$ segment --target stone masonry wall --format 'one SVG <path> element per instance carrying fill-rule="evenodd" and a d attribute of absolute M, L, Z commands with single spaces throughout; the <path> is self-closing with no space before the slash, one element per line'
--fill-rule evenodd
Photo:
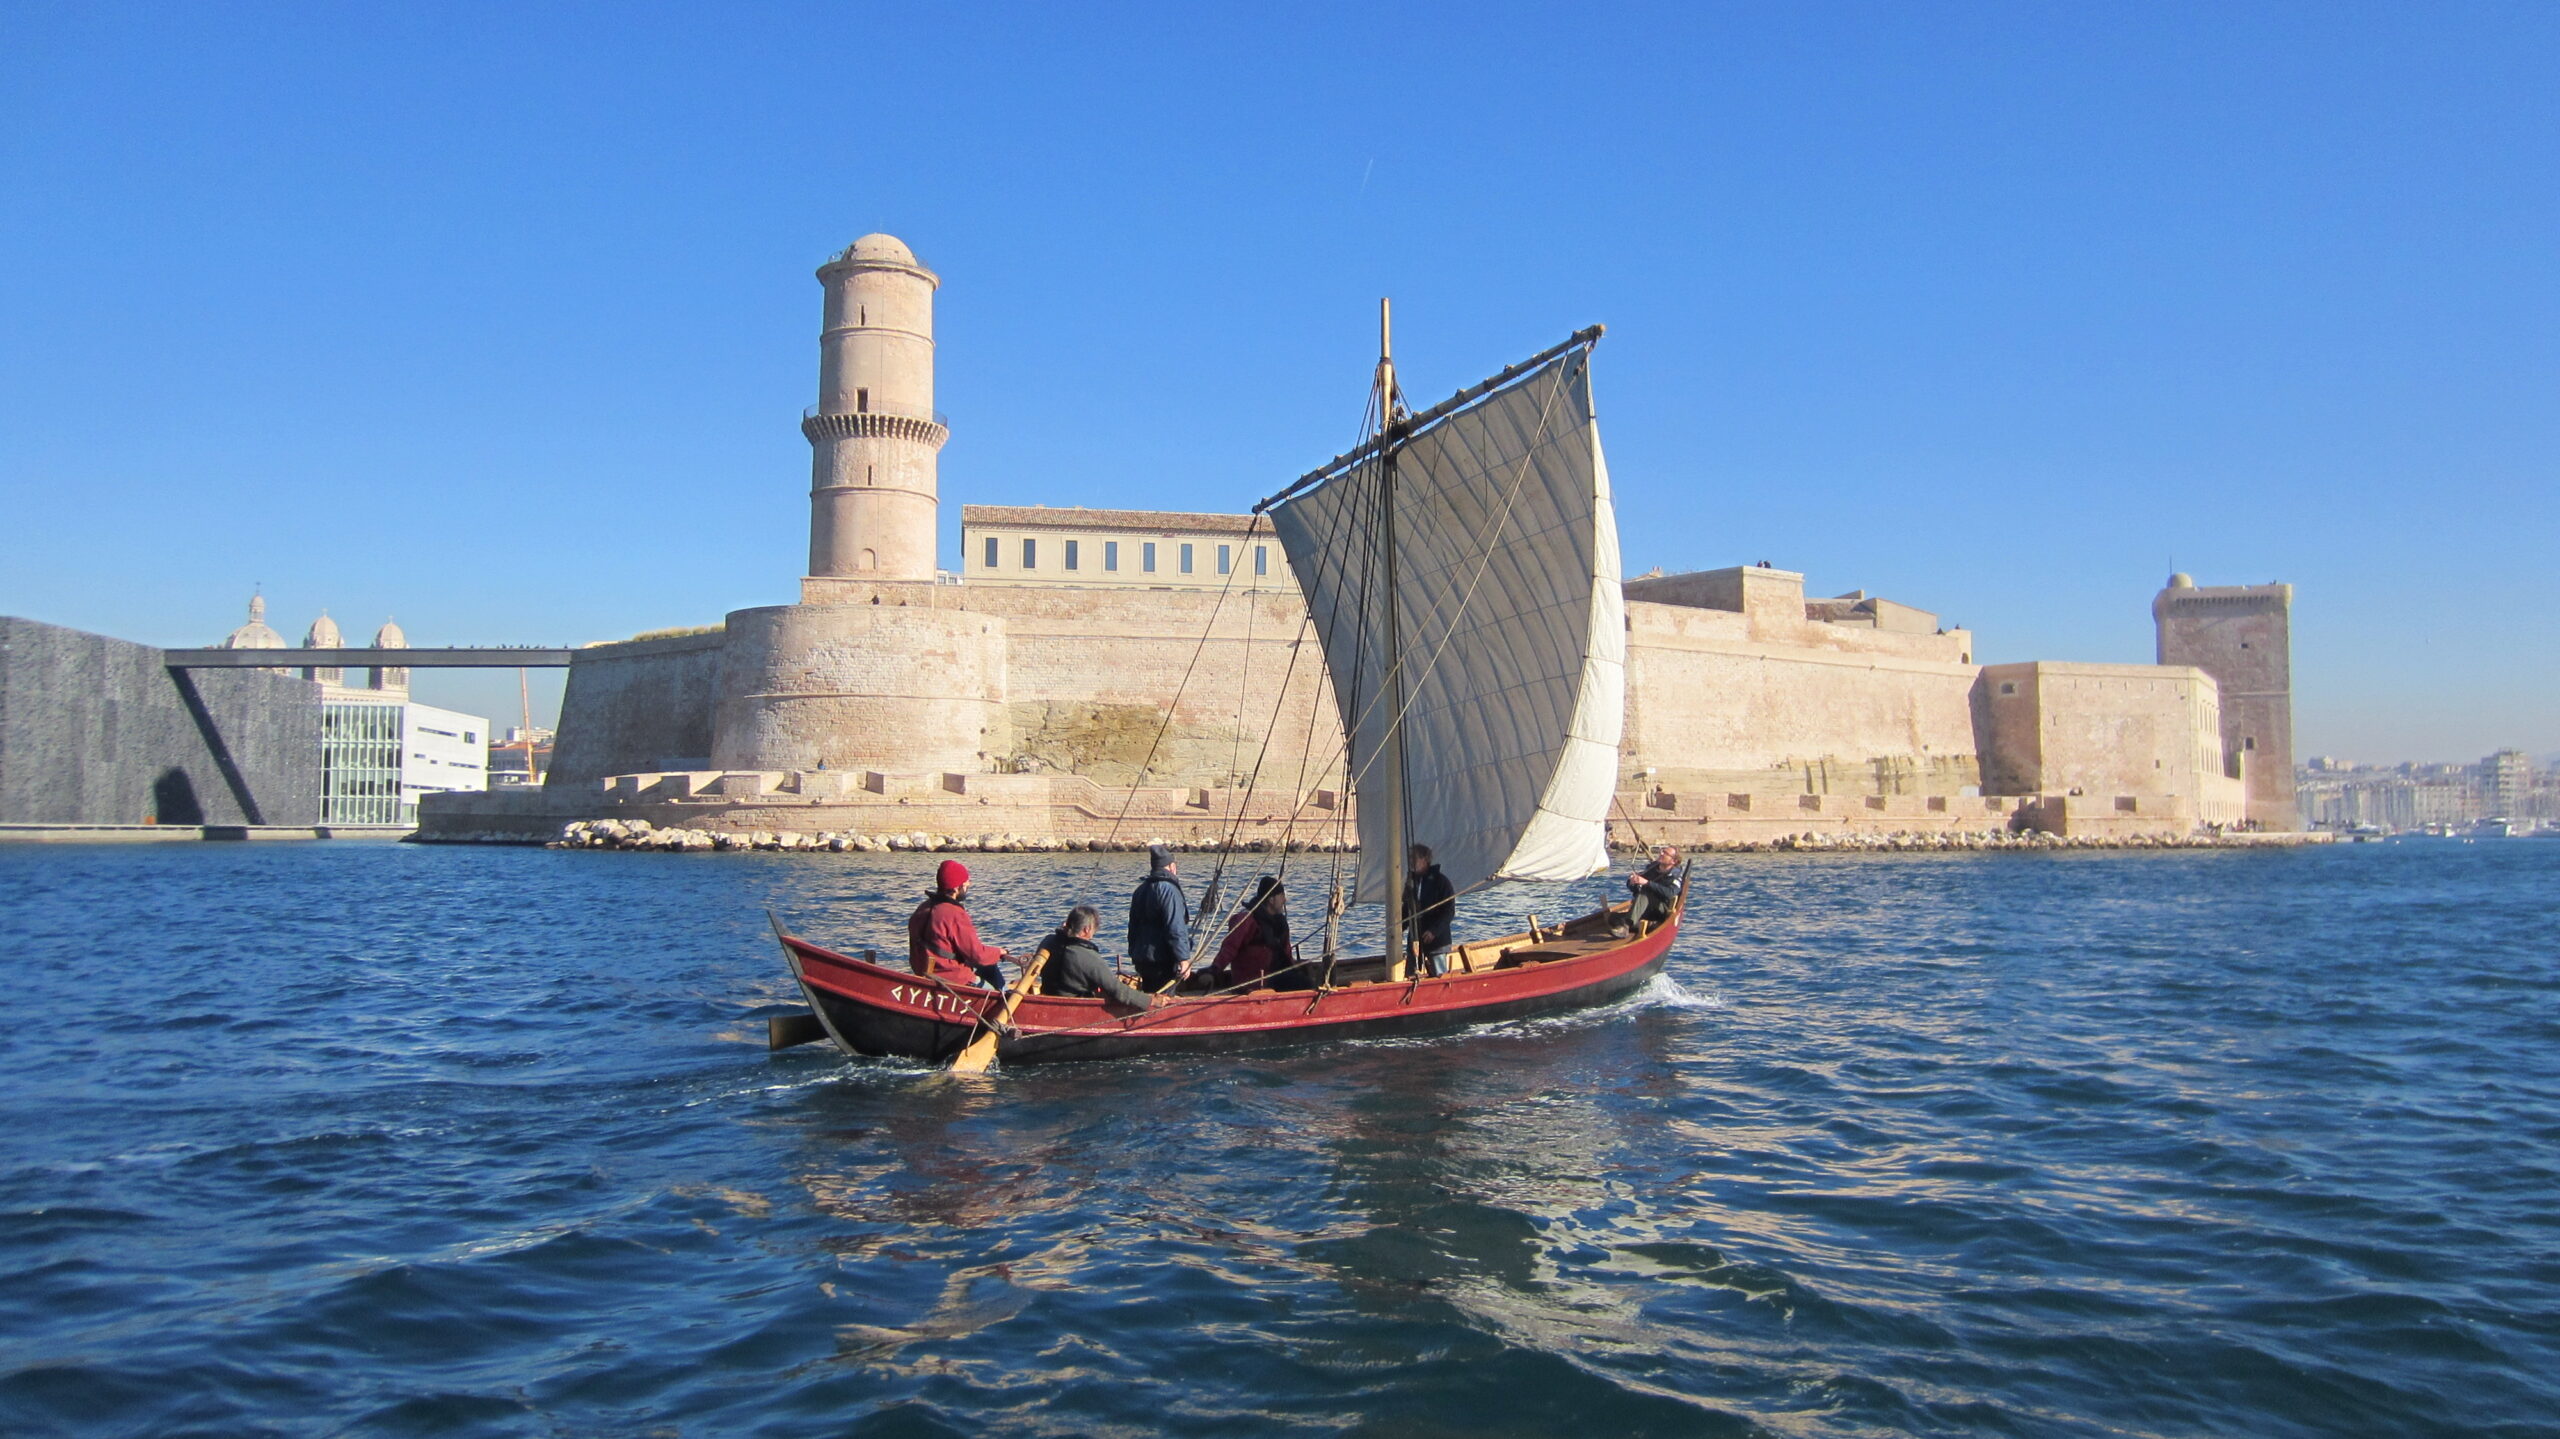
<path fill-rule="evenodd" d="M 1999 755 L 2019 774 L 1989 774 L 1995 716 L 1980 698 L 1968 631 L 1919 632 L 1807 619 L 1796 575 L 1755 569 L 1724 594 L 1654 585 L 1683 602 L 1631 601 L 1627 733 L 1620 768 L 1630 818 L 1709 835 L 1801 827 L 1957 831 L 2019 819 L 2015 806 L 1987 806 L 1975 792 L 2036 794 L 2046 730 L 2031 721 Z M 1315 643 L 1302 639 L 1304 606 L 1293 590 L 1217 592 L 910 584 L 804 579 L 800 617 L 921 609 L 986 616 L 1002 635 L 1002 724 L 984 726 L 1001 751 L 906 764 L 826 754 L 828 768 L 1073 775 L 1103 787 L 1167 786 L 1140 806 L 1173 820 L 1187 803 L 1178 796 L 1238 787 L 1262 756 L 1261 792 L 1271 802 L 1342 787 L 1340 727 Z M 669 667 L 660 686 L 643 682 L 650 669 L 602 656 L 573 670 L 555 782 L 692 767 L 710 744 L 712 694 L 701 640 L 680 665 L 672 642 L 643 658 Z M 2133 666 L 2078 699 L 2057 699 L 2055 715 L 2073 715 L 2087 781 L 2113 786 L 2141 775 L 2095 777 L 2109 744 L 2130 743 L 2144 766 L 2183 745 L 2200 755 L 2214 746 L 2211 710 L 2196 708 L 2195 673 Z M 990 813 L 1036 800 L 971 793 L 976 829 L 1073 830 L 1082 822 Z M 826 692 L 832 660 L 820 658 L 773 682 Z M 724 767 L 781 771 L 814 765 L 820 756 L 795 754 L 750 764 L 741 750 Z M 692 751 L 634 741 L 674 731 L 701 737 Z M 2191 794 L 2204 786 L 2165 772 L 2152 783 Z M 581 733 L 594 725 L 615 738 L 603 743 Z M 953 802 L 919 794 L 906 807 Z"/>
<path fill-rule="evenodd" d="M 320 704 L 318 684 L 287 674 L 256 670 L 169 671 L 157 648 L 24 619 L 0 617 L 0 822 L 18 824 L 314 825 L 320 819 Z"/>
<path fill-rule="evenodd" d="M 1975 674 L 1966 634 L 1918 636 L 1783 618 L 1631 601 L 1629 695 L 1622 777 L 1650 770 L 1649 785 L 1679 793 L 1955 794 L 1978 781 L 1970 692 Z"/>
<path fill-rule="evenodd" d="M 712 721 L 725 632 L 714 630 L 703 634 L 593 646 L 575 654 L 564 689 L 559 736 L 547 785 L 587 786 L 611 774 L 686 768 L 707 763 L 712 752 Z"/>
<path fill-rule="evenodd" d="M 741 770 L 856 769 L 986 772 L 1012 751 L 1005 711 L 1007 647 L 1003 620 L 981 612 L 912 605 L 781 605 L 737 611 L 728 617 L 711 756 L 716 767 Z"/>
<path fill-rule="evenodd" d="M 1987 722 L 1983 759 L 1986 787 L 2000 793 L 2078 796 L 2137 815 L 2152 800 L 2205 823 L 2233 823 L 2240 819 L 2241 782 L 2224 773 L 2216 686 L 2212 677 L 2193 667 L 2030 662 L 1988 666 L 1981 672 L 1979 703 Z"/>
<path fill-rule="evenodd" d="M 1224 786 L 1251 770 L 1269 732 L 1261 784 L 1284 791 L 1338 784 L 1342 735 L 1319 651 L 1312 639 L 1299 646 L 1306 608 L 1294 590 L 1181 591 L 1018 586 L 866 586 L 842 580 L 804 581 L 804 598 L 814 603 L 868 605 L 871 599 L 963 610 L 999 618 L 1006 636 L 1005 691 L 1012 738 L 1001 767 L 1080 774 L 1106 785 Z"/>

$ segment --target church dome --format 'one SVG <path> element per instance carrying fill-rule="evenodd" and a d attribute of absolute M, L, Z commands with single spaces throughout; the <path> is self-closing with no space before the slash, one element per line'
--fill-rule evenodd
<path fill-rule="evenodd" d="M 287 647 L 284 637 L 265 622 L 265 602 L 262 595 L 254 594 L 248 606 L 248 622 L 234 630 L 216 647 L 230 649 L 282 649 Z"/>
<path fill-rule="evenodd" d="M 372 643 L 374 648 L 408 648 L 408 643 L 405 633 L 395 621 L 387 618 L 374 636 Z"/>
<path fill-rule="evenodd" d="M 303 642 L 303 648 L 324 648 L 331 649 L 343 647 L 343 639 L 340 629 L 325 610 L 312 623 Z"/>

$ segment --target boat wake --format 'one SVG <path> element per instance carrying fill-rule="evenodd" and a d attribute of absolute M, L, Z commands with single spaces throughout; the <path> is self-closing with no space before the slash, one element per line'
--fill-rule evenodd
<path fill-rule="evenodd" d="M 1683 1010 L 1714 1010 L 1726 1008 L 1726 1002 L 1721 996 L 1688 988 L 1666 974 L 1657 974 L 1652 980 L 1629 996 L 1626 1002 L 1630 1008 L 1665 1008 Z"/>

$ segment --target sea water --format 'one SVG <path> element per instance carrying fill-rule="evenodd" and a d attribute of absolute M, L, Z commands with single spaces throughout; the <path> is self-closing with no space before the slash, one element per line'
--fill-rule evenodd
<path fill-rule="evenodd" d="M 2463 1435 L 2560 1431 L 2560 842 L 2187 853 L 1704 858 L 1666 978 L 1614 1007 L 1445 1038 L 1322 1045 L 1266 1055 L 1060 1066 L 962 1080 L 814 1046 L 768 1055 L 762 1018 L 796 1002 L 766 927 L 769 908 L 821 943 L 896 951 L 927 857 L 613 854 L 354 843 L 5 848 L 0 878 L 0 1433 L 43 1434 L 1612 1434 Z M 1113 937 L 1136 857 L 970 857 L 989 937 L 1021 945 L 1091 898 Z M 1588 906 L 1598 883 L 1471 895 L 1460 931 Z M 1302 938 L 1316 933 L 1323 860 L 1292 870 Z"/>

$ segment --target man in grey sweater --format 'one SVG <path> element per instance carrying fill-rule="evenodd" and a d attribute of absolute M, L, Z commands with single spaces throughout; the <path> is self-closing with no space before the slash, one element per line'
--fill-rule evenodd
<path fill-rule="evenodd" d="M 1169 1001 L 1166 997 L 1146 994 L 1121 979 L 1095 942 L 1099 916 L 1094 907 L 1080 904 L 1070 912 L 1062 926 L 1041 943 L 1050 952 L 1039 983 L 1043 994 L 1062 997 L 1100 997 L 1126 1008 L 1144 1010 Z"/>

